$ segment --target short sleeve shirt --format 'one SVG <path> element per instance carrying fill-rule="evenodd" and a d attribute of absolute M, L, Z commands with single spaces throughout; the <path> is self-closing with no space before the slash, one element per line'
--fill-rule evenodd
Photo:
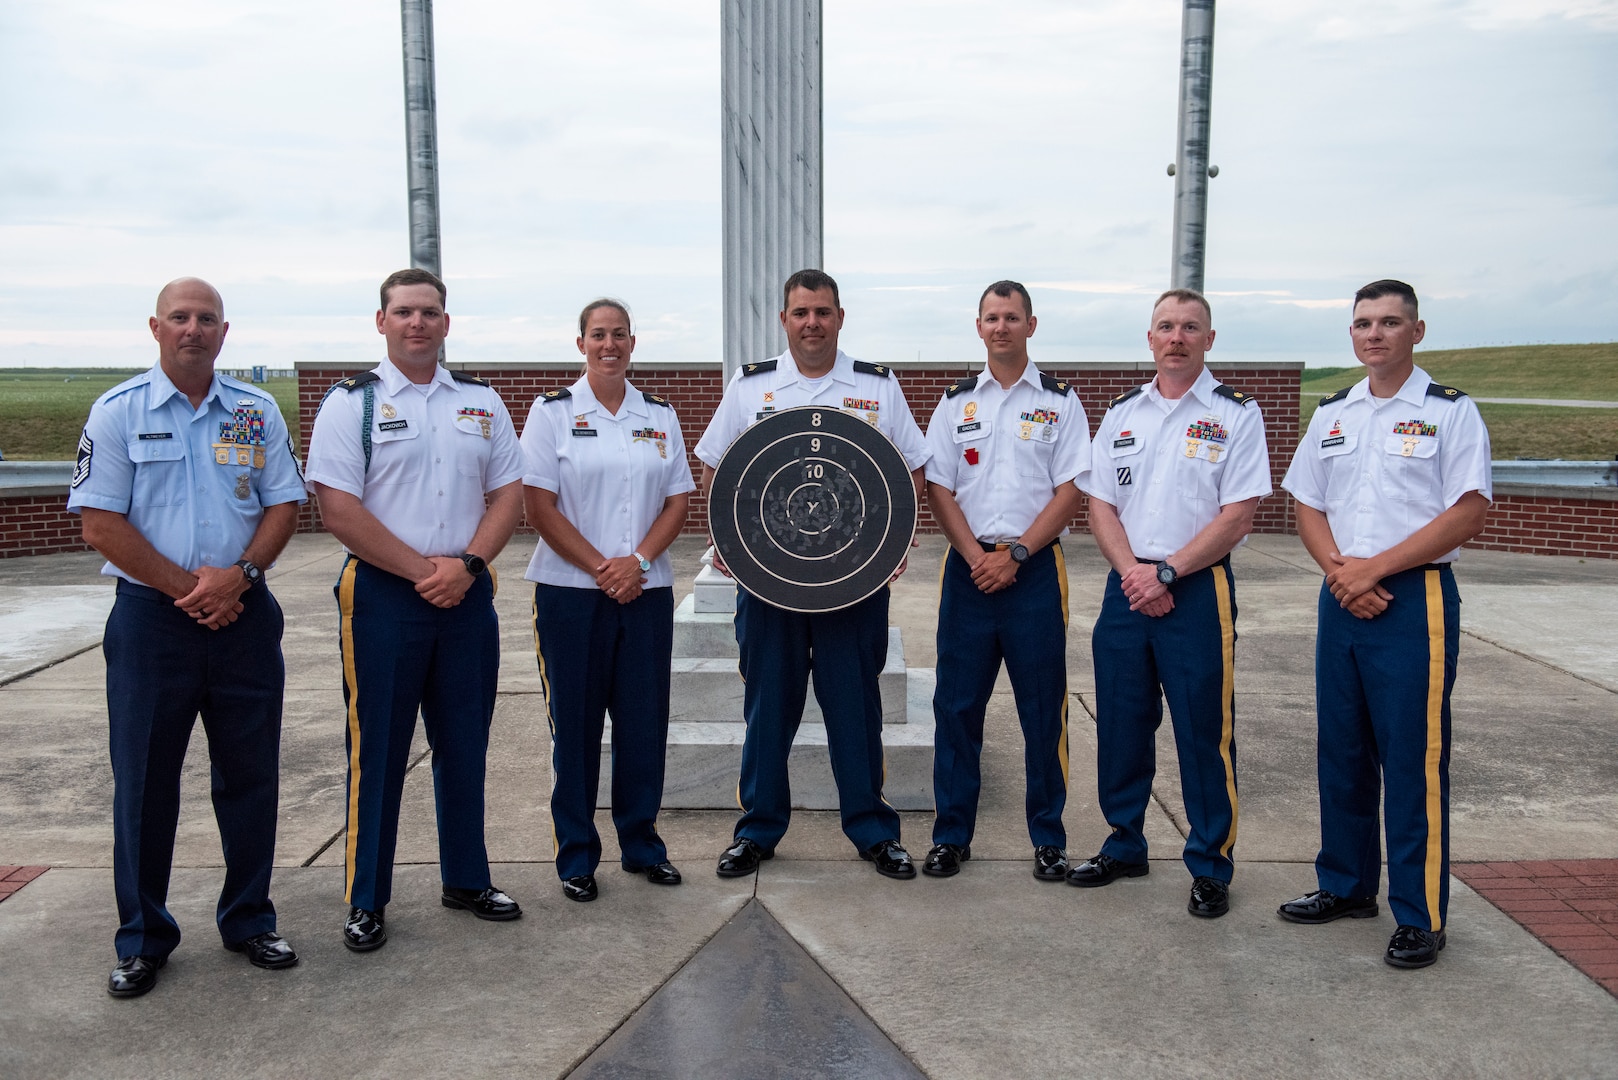
<path fill-rule="evenodd" d="M 600 405 L 584 377 L 563 392 L 540 396 L 532 405 L 520 440 L 526 461 L 525 485 L 557 493 L 557 509 L 605 558 L 633 555 L 669 497 L 691 492 L 695 487 L 676 410 L 660 399 L 650 399 L 630 383 L 616 416 Z M 541 539 L 528 566 L 525 578 L 539 583 L 576 588 L 595 588 L 594 577 L 570 563 Z M 646 588 L 672 587 L 674 577 L 666 551 L 654 560 L 646 576 Z"/>
<path fill-rule="evenodd" d="M 1264 420 L 1256 401 L 1243 393 L 1238 401 L 1205 368 L 1189 390 L 1177 400 L 1161 396 L 1156 379 L 1113 403 L 1101 422 L 1094 442 L 1092 471 L 1079 485 L 1087 494 L 1115 506 L 1136 558 L 1158 560 L 1172 556 L 1213 521 L 1222 506 L 1270 495 L 1272 487 Z"/>
<path fill-rule="evenodd" d="M 930 452 L 892 370 L 886 366 L 858 361 L 839 350 L 830 373 L 818 381 L 803 380 L 789 351 L 772 359 L 740 367 L 729 383 L 720 404 L 694 451 L 697 457 L 711 468 L 717 466 L 728 447 L 745 429 L 772 412 L 800 406 L 820 405 L 853 413 L 879 429 L 896 445 L 912 471 L 925 465 Z"/>
<path fill-rule="evenodd" d="M 455 556 L 465 551 L 486 511 L 485 494 L 523 478 L 523 455 L 506 408 L 497 392 L 483 383 L 457 380 L 441 365 L 427 384 L 414 384 L 389 360 L 377 366 L 370 434 L 372 447 L 370 467 L 366 467 L 363 437 L 365 388 L 335 389 L 323 400 L 309 440 L 307 479 L 354 495 L 389 531 L 424 557 Z"/>
<path fill-rule="evenodd" d="M 67 507 L 71 513 L 86 507 L 120 513 L 163 556 L 190 572 L 204 566 L 229 567 L 239 560 L 256 532 L 266 506 L 305 502 L 304 485 L 287 428 L 274 399 L 250 384 L 216 373 L 200 406 L 195 409 L 158 365 L 106 392 L 94 403 L 81 437 Z M 134 580 L 108 562 L 100 573 Z"/>
<path fill-rule="evenodd" d="M 993 543 L 1017 540 L 1051 500 L 1053 490 L 1089 472 L 1091 449 L 1087 416 L 1077 396 L 1068 384 L 1045 376 L 1030 362 L 1013 385 L 1004 389 L 987 368 L 973 380 L 966 380 L 947 391 L 933 412 L 926 434 L 929 452 L 925 479 L 952 492 L 977 540 Z"/>
<path fill-rule="evenodd" d="M 1339 553 L 1354 558 L 1371 557 L 1399 544 L 1473 490 L 1492 500 L 1491 452 L 1488 432 L 1474 403 L 1463 393 L 1436 384 L 1417 366 L 1393 397 L 1382 403 L 1370 395 L 1368 378 L 1340 395 L 1329 396 L 1318 406 L 1282 484 L 1302 503 L 1326 514 Z M 1458 548 L 1434 561 L 1451 563 L 1459 554 Z"/>

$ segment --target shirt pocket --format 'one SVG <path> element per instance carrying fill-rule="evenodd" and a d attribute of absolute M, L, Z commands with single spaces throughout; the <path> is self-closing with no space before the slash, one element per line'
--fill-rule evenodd
<path fill-rule="evenodd" d="M 430 449 L 419 439 L 420 431 L 414 421 L 384 421 L 378 422 L 372 436 L 372 459 L 365 483 L 381 486 L 398 485 L 421 482 L 424 471 L 422 459 Z M 403 424 L 385 428 L 383 424 Z"/>
<path fill-rule="evenodd" d="M 1045 441 L 1042 436 L 1044 425 L 1035 424 L 1029 440 L 1016 439 L 1015 456 L 1016 472 L 1021 479 L 1040 480 L 1050 487 L 1051 475 L 1051 464 L 1055 448 L 1054 435 L 1051 441 Z"/>
<path fill-rule="evenodd" d="M 1383 489 L 1389 498 L 1405 502 L 1425 502 L 1435 499 L 1439 488 L 1439 446 L 1437 437 L 1390 435 L 1384 439 Z"/>
<path fill-rule="evenodd" d="M 1228 443 L 1186 439 L 1184 445 L 1177 448 L 1174 455 L 1175 489 L 1180 498 L 1200 503 L 1218 502 L 1219 484 L 1225 464 Z"/>
<path fill-rule="evenodd" d="M 1125 438 L 1114 438 L 1106 449 L 1108 464 L 1112 471 L 1118 505 L 1131 496 L 1143 482 L 1142 467 L 1147 459 L 1141 455 L 1144 448 L 1143 441 L 1137 437 Z"/>
<path fill-rule="evenodd" d="M 1343 435 L 1330 437 L 1331 445 L 1323 445 L 1318 448 L 1319 457 L 1323 465 L 1326 479 L 1324 497 L 1328 505 L 1338 505 L 1346 501 L 1359 490 L 1358 466 L 1355 455 L 1357 444 L 1357 435 Z"/>
<path fill-rule="evenodd" d="M 187 485 L 185 444 L 178 438 L 164 439 L 129 439 L 127 445 L 127 454 L 135 467 L 131 501 L 132 506 L 143 507 L 174 505 L 183 502 Z"/>
<path fill-rule="evenodd" d="M 457 474 L 464 478 L 481 480 L 484 474 L 484 467 L 489 455 L 490 440 L 483 437 L 480 430 L 475 430 L 457 423 L 456 430 L 460 437 L 453 440 L 451 449 Z"/>

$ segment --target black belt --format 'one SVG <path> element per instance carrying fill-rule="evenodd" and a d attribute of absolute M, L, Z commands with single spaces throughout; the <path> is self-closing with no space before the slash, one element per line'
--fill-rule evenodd
<path fill-rule="evenodd" d="M 999 542 L 993 543 L 979 540 L 978 542 L 982 550 L 986 552 L 991 552 L 1010 549 L 1016 541 Z M 1057 543 L 1056 539 L 1040 549 L 1029 549 L 1031 554 L 1035 554 Z"/>
<path fill-rule="evenodd" d="M 1166 559 L 1157 559 L 1143 558 L 1137 556 L 1137 563 L 1144 565 L 1157 565 L 1162 562 L 1166 561 Z M 1222 565 L 1228 570 L 1230 567 L 1230 555 L 1228 554 L 1210 565 Z"/>
<path fill-rule="evenodd" d="M 138 598 L 156 601 L 160 600 L 172 603 L 173 599 L 160 590 L 119 577 L 117 578 L 116 593 L 122 595 L 128 595 Z M 262 584 L 262 578 L 260 582 L 249 587 L 248 592 Z"/>

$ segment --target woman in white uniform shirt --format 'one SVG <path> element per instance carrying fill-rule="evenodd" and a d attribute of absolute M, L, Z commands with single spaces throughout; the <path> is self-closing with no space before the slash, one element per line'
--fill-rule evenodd
<path fill-rule="evenodd" d="M 526 458 L 525 497 L 528 519 L 542 536 L 525 577 L 535 582 L 534 621 L 539 668 L 546 693 L 553 744 L 553 813 L 557 869 L 566 897 L 580 902 L 596 899 L 601 842 L 594 823 L 605 712 L 612 712 L 612 806 L 622 867 L 656 884 L 675 885 L 682 880 L 654 826 L 662 795 L 669 709 L 673 607 L 672 570 L 665 550 L 682 529 L 694 485 L 677 416 L 666 400 L 638 391 L 626 378 L 635 342 L 627 308 L 617 300 L 600 299 L 586 306 L 580 316 L 579 350 L 585 355 L 585 374 L 567 389 L 547 392 L 533 402 L 521 439 Z"/>

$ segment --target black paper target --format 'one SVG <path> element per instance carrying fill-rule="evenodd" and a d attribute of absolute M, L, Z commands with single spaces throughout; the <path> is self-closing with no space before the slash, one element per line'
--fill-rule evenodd
<path fill-rule="evenodd" d="M 915 532 L 918 511 L 911 473 L 901 453 L 883 433 L 860 417 L 833 407 L 803 406 L 772 414 L 745 430 L 728 449 L 716 469 L 709 500 L 710 529 L 717 550 L 735 579 L 752 594 L 777 607 L 798 612 L 831 612 L 855 604 L 883 587 L 905 559 Z"/>

